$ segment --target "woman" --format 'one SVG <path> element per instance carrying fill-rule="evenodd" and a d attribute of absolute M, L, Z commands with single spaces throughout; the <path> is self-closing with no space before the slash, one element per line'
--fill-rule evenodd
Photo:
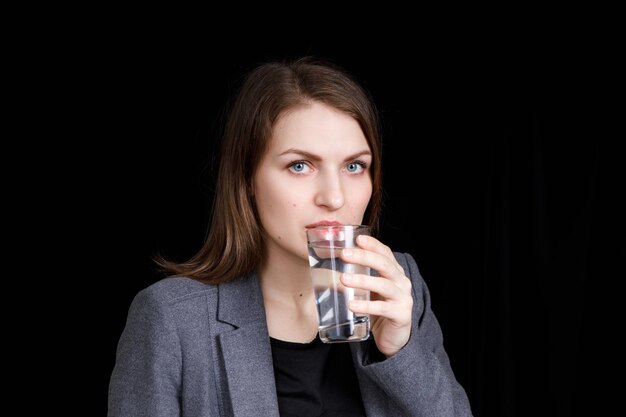
<path fill-rule="evenodd" d="M 381 206 L 381 141 L 377 112 L 369 95 L 350 75 L 333 64 L 308 56 L 289 62 L 272 62 L 260 65 L 247 75 L 231 108 L 222 139 L 221 158 L 210 228 L 205 244 L 193 258 L 183 264 L 157 259 L 169 276 L 143 290 L 133 300 L 119 345 L 109 390 L 109 416 L 382 416 L 471 416 L 468 398 L 455 378 L 443 345 L 442 332 L 430 306 L 429 292 L 411 255 L 394 252 L 374 237 L 362 236 L 356 249 L 342 255 L 347 260 L 370 267 L 378 276 L 343 275 L 344 286 L 371 290 L 371 301 L 351 302 L 351 311 L 372 315 L 372 336 L 365 342 L 322 344 L 317 333 L 318 319 L 308 263 L 306 229 L 319 224 L 366 224 L 376 228 Z"/>

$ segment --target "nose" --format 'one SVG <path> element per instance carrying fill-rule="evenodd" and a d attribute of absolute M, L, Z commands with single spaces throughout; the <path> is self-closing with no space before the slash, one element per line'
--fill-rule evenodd
<path fill-rule="evenodd" d="M 315 204 L 321 207 L 325 207 L 331 210 L 336 210 L 342 207 L 345 202 L 345 197 L 340 179 L 336 176 L 332 175 L 328 175 L 320 179 L 317 192 L 315 198 Z"/>

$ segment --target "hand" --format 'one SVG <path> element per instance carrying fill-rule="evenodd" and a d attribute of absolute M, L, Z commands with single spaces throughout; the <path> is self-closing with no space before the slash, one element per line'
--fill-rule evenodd
<path fill-rule="evenodd" d="M 358 249 L 345 249 L 342 254 L 342 259 L 347 262 L 363 265 L 375 270 L 379 273 L 379 277 L 357 274 L 343 274 L 341 278 L 343 284 L 348 287 L 370 290 L 370 301 L 355 300 L 350 302 L 350 309 L 356 313 L 366 313 L 370 314 L 372 334 L 379 350 L 388 357 L 392 356 L 405 346 L 409 339 L 411 332 L 412 312 L 413 302 L 411 281 L 406 276 L 403 269 L 397 262 L 390 248 L 373 237 L 361 235 L 357 238 Z"/>

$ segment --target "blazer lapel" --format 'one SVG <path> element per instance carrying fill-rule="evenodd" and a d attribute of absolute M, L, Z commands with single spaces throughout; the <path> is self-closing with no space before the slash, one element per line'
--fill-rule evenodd
<path fill-rule="evenodd" d="M 218 320 L 232 325 L 236 329 L 222 332 L 218 337 L 225 366 L 228 388 L 234 416 L 240 417 L 279 416 L 271 351 L 261 291 L 256 273 L 219 286 Z"/>

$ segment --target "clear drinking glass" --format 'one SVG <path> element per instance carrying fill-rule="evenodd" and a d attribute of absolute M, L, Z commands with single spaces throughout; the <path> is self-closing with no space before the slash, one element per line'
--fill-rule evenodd
<path fill-rule="evenodd" d="M 368 339 L 370 332 L 370 319 L 368 314 L 357 314 L 351 311 L 348 306 L 350 300 L 369 300 L 370 295 L 369 291 L 345 287 L 340 280 L 341 274 L 345 272 L 370 275 L 370 268 L 360 265 L 343 262 L 340 256 L 343 249 L 357 247 L 356 238 L 360 235 L 371 235 L 370 227 L 363 225 L 336 225 L 334 226 L 321 226 L 307 230 L 308 249 L 311 277 L 315 293 L 319 323 L 319 335 L 321 340 L 326 343 L 362 341 Z"/>

